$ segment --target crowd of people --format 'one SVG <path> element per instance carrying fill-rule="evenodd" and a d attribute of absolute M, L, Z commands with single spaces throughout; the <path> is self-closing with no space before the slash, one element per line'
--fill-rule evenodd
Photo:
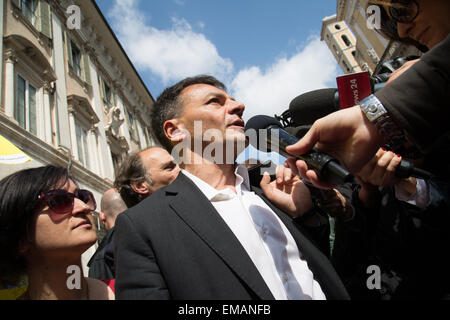
<path fill-rule="evenodd" d="M 104 193 L 100 205 L 100 218 L 108 231 L 89 263 L 89 277 L 80 276 L 78 281 L 69 282 L 67 270 L 70 265 L 81 271 L 81 254 L 97 241 L 92 212 L 98 208 L 91 191 L 81 189 L 66 167 L 49 166 L 17 172 L 0 181 L 0 296 L 25 300 L 65 299 L 72 300 L 126 299 L 229 300 L 332 300 L 445 299 L 450 298 L 450 260 L 445 253 L 450 241 L 448 229 L 450 218 L 449 162 L 450 144 L 448 99 L 450 94 L 450 2 L 445 0 L 369 1 L 368 5 L 379 5 L 383 12 L 380 32 L 390 39 L 413 44 L 427 51 L 423 56 L 394 72 L 384 88 L 362 101 L 360 106 L 338 111 L 316 121 L 302 139 L 287 150 L 294 155 L 302 155 L 314 147 L 335 157 L 356 176 L 356 181 L 338 186 L 325 181 L 303 161 L 290 158 L 271 176 L 258 166 L 249 167 L 234 162 L 246 142 L 243 117 L 245 106 L 227 93 L 225 85 L 213 77 L 204 75 L 187 78 L 166 89 L 157 99 L 151 116 L 153 133 L 161 146 L 139 151 L 128 156 L 116 174 L 115 186 Z M 432 178 L 398 178 L 395 173 L 402 160 L 407 160 L 432 173 Z M 374 266 L 380 271 L 378 283 L 369 287 L 368 281 Z M 182 152 L 183 163 L 174 158 L 173 151 Z M 216 133 L 213 140 L 204 139 L 212 129 Z M 195 130 L 196 121 L 202 121 L 201 133 Z"/>

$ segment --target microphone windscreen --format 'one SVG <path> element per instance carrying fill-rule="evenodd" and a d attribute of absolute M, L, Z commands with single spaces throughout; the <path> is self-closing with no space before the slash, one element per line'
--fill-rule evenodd
<path fill-rule="evenodd" d="M 271 152 L 267 149 L 267 145 L 268 144 L 264 143 L 264 139 L 260 134 L 259 130 L 264 130 L 272 126 L 276 126 L 282 128 L 281 123 L 274 118 L 269 116 L 263 115 L 257 115 L 248 120 L 245 126 L 245 131 L 249 141 L 252 146 L 261 151 L 266 152 Z M 262 135 L 267 134 L 267 132 L 263 132 Z"/>
<path fill-rule="evenodd" d="M 282 124 L 273 117 L 268 116 L 264 115 L 257 115 L 248 120 L 245 126 L 245 131 L 249 130 L 247 129 L 252 129 L 257 130 L 266 129 L 271 126 L 277 126 L 281 128 L 282 128 Z"/>
<path fill-rule="evenodd" d="M 294 126 L 312 125 L 317 120 L 339 110 L 339 106 L 336 105 L 335 98 L 338 89 L 334 88 L 327 88 L 325 89 L 321 89 L 305 93 L 297 97 L 291 101 L 289 108 Z"/>
<path fill-rule="evenodd" d="M 302 125 L 304 126 L 292 127 L 286 127 L 283 129 L 291 135 L 299 139 L 303 138 L 304 135 L 310 130 L 312 126 L 310 125 Z"/>

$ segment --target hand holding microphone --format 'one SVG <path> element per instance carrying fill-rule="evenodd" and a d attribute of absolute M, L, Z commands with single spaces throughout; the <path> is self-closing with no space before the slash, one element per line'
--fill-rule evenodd
<path fill-rule="evenodd" d="M 341 164 L 351 172 L 355 173 L 360 171 L 363 166 L 372 158 L 383 143 L 383 139 L 373 124 L 369 122 L 362 112 L 360 108 L 358 106 L 338 111 L 316 121 L 306 135 L 299 141 L 293 145 L 287 147 L 286 151 L 293 155 L 302 155 L 308 152 L 315 147 L 339 160 Z M 316 187 L 328 189 L 334 185 L 326 181 L 321 180 L 317 173 L 310 169 L 305 161 L 300 160 L 295 163 L 300 175 L 315 185 Z"/>
<path fill-rule="evenodd" d="M 293 154 L 286 150 L 286 147 L 297 142 L 299 140 L 282 129 L 278 121 L 274 117 L 262 116 L 256 116 L 249 120 L 246 125 L 246 132 L 250 139 L 250 142 L 258 149 L 265 152 L 271 151 L 275 151 L 287 157 L 296 157 L 306 162 L 314 171 L 317 176 L 331 184 L 337 185 L 353 181 L 354 177 L 338 163 L 338 161 L 332 157 L 313 148 L 310 149 L 308 153 L 297 155 Z M 255 135 L 250 134 L 249 129 L 256 130 L 256 140 L 254 139 Z"/>

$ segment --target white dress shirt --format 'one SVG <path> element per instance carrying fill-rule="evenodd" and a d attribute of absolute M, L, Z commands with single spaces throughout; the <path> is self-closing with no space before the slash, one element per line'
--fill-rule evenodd
<path fill-rule="evenodd" d="M 422 179 L 416 179 L 416 192 L 412 195 L 410 195 L 404 190 L 395 186 L 395 194 L 397 199 L 401 201 L 407 202 L 422 209 L 426 209 L 430 203 L 430 188 L 428 182 Z"/>
<path fill-rule="evenodd" d="M 250 189 L 248 170 L 240 164 L 236 169 L 235 193 L 229 188 L 219 191 L 197 177 L 184 170 L 181 171 L 202 191 L 237 238 L 253 262 L 275 298 L 279 300 L 325 300 L 326 298 L 318 282 L 314 280 L 313 275 L 306 262 L 302 257 L 294 239 L 280 219 L 266 203 Z"/>

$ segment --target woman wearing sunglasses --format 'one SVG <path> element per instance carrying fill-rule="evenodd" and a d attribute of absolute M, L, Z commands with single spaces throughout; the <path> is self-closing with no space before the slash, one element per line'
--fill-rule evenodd
<path fill-rule="evenodd" d="M 369 0 L 367 6 L 374 5 L 379 5 L 381 9 L 381 24 L 380 28 L 376 30 L 385 37 L 390 40 L 401 42 L 409 45 L 413 45 L 423 52 L 427 52 L 445 39 L 450 32 L 450 2 L 445 0 Z M 389 83 L 396 79 L 418 61 L 418 59 L 406 62 L 401 68 L 393 72 L 388 82 Z"/>
<path fill-rule="evenodd" d="M 0 262 L 0 280 L 5 283 L 12 283 L 25 273 L 28 278 L 28 289 L 21 299 L 32 300 L 102 300 L 115 299 L 112 290 L 101 281 L 83 277 L 82 271 L 78 280 L 76 272 L 81 270 L 81 255 L 96 242 L 96 233 L 91 212 L 96 209 L 96 203 L 91 191 L 80 190 L 72 178 L 68 176 L 65 168 L 50 166 L 16 172 L 0 182 L 0 251 L 2 255 Z"/>
<path fill-rule="evenodd" d="M 381 8 L 381 28 L 377 30 L 388 39 L 402 42 L 414 45 L 421 49 L 431 49 L 444 40 L 450 32 L 450 2 L 446 0 L 369 0 L 368 5 L 379 5 Z"/>

